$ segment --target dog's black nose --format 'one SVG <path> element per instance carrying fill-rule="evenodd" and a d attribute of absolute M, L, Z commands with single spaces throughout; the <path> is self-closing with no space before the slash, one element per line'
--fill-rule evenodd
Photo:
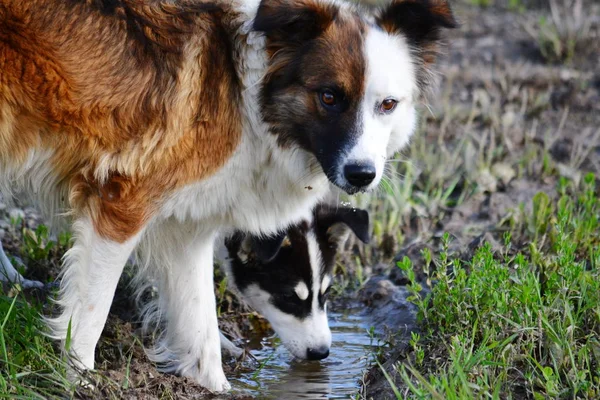
<path fill-rule="evenodd" d="M 363 163 L 354 163 L 345 165 L 344 170 L 344 175 L 346 179 L 352 186 L 359 187 L 363 187 L 368 185 L 375 179 L 376 175 L 376 168 L 370 163 L 367 162 Z"/>
<path fill-rule="evenodd" d="M 310 360 L 320 360 L 328 357 L 329 353 L 329 348 L 324 346 L 316 348 L 309 348 L 307 351 L 307 359 Z"/>

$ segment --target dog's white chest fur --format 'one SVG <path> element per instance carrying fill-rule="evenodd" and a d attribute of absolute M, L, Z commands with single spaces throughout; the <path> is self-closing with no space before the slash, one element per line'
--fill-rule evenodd
<path fill-rule="evenodd" d="M 163 217 L 173 216 L 182 221 L 193 219 L 203 224 L 205 229 L 214 228 L 225 229 L 234 228 L 258 234 L 263 233 L 268 234 L 284 228 L 292 222 L 309 217 L 312 206 L 327 194 L 330 186 L 327 179 L 316 162 L 312 162 L 309 155 L 301 151 L 289 151 L 277 148 L 275 143 L 260 142 L 246 134 L 236 154 L 224 167 L 209 179 L 185 187 L 173 195 L 166 203 L 162 210 Z M 312 170 L 307 174 L 306 166 L 312 165 Z"/>

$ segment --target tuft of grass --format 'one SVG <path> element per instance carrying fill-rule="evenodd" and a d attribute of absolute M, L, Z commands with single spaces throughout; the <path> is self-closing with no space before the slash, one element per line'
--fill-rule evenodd
<path fill-rule="evenodd" d="M 0 314 L 3 318 L 0 328 L 0 398 L 21 399 L 59 399 L 67 397 L 74 391 L 67 378 L 67 365 L 61 358 L 59 351 L 55 350 L 51 341 L 40 333 L 45 329 L 39 317 L 41 310 L 41 304 L 26 300 L 22 294 L 17 293 L 12 298 L 5 294 L 0 295 Z"/>
<path fill-rule="evenodd" d="M 593 23 L 593 13 L 589 14 L 583 4 L 583 0 L 549 0 L 550 12 L 550 18 L 540 17 L 536 24 L 531 24 L 525 25 L 525 28 L 536 42 L 542 56 L 549 62 L 571 62 L 577 51 L 583 51 L 588 44 L 593 40 L 591 34 Z"/>
<path fill-rule="evenodd" d="M 587 174 L 579 186 L 561 179 L 556 200 L 543 193 L 535 195 L 529 221 L 523 232 L 505 233 L 505 245 L 500 253 L 495 253 L 489 244 L 482 245 L 468 260 L 451 259 L 448 252 L 449 235 L 443 238 L 444 245 L 432 278 L 435 283 L 427 295 L 423 295 L 418 285 L 411 286 L 412 300 L 418 307 L 423 330 L 422 337 L 413 336 L 411 343 L 418 356 L 408 363 L 396 366 L 410 397 L 449 399 L 527 397 L 536 399 L 551 398 L 600 398 L 600 236 L 600 201 L 593 174 Z M 408 259 L 398 264 L 408 275 L 413 270 Z M 517 242 L 526 243 L 518 252 Z"/>

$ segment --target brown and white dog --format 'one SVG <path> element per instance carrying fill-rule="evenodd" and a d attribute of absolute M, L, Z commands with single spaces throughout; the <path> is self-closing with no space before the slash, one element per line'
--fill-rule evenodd
<path fill-rule="evenodd" d="M 434 60 L 441 29 L 456 25 L 447 0 L 395 0 L 377 12 L 363 11 L 350 4 L 325 0 L 0 0 L 0 188 L 6 197 L 22 191 L 32 195 L 48 217 L 69 214 L 75 243 L 65 257 L 59 302 L 63 314 L 49 321 L 54 336 L 64 341 L 70 326 L 70 353 L 77 368 L 94 368 L 94 350 L 105 322 L 119 276 L 128 257 L 136 248 L 144 263 L 161 280 L 161 313 L 168 320 L 165 338 L 155 352 L 155 360 L 171 371 L 190 377 L 215 392 L 229 389 L 222 369 L 213 288 L 213 243 L 217 234 L 235 229 L 266 236 L 308 216 L 315 204 L 325 196 L 331 183 L 349 193 L 371 190 L 380 182 L 386 158 L 406 145 L 416 124 L 415 104 Z M 6 276 L 16 276 L 6 258 L 0 257 Z"/>

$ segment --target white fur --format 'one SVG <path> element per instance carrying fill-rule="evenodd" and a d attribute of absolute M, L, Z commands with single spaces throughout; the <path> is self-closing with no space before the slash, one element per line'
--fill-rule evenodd
<path fill-rule="evenodd" d="M 173 218 L 153 223 L 142 240 L 138 254 L 140 259 L 141 270 L 140 274 L 148 281 L 154 283 L 158 289 L 158 296 L 147 310 L 145 319 L 155 319 L 161 326 L 159 337 L 153 349 L 148 350 L 149 358 L 157 363 L 162 370 L 188 376 L 213 391 L 220 392 L 230 388 L 222 369 L 220 347 L 221 340 L 217 320 L 213 283 L 213 245 L 215 234 L 214 230 L 203 229 L 194 223 L 183 223 Z"/>
<path fill-rule="evenodd" d="M 224 335 L 221 331 L 220 333 L 220 339 L 221 349 L 230 355 L 236 358 L 237 358 L 241 357 L 244 353 L 245 352 L 233 343 L 226 337 Z"/>
<path fill-rule="evenodd" d="M 320 289 L 320 293 L 322 294 L 326 293 L 325 292 L 328 288 L 331 282 L 331 277 L 329 274 L 325 274 L 323 278 Z"/>
<path fill-rule="evenodd" d="M 361 125 L 362 130 L 355 146 L 351 149 L 341 166 L 351 163 L 364 163 L 368 162 L 375 166 L 376 172 L 376 177 L 366 190 L 370 190 L 378 185 L 383 175 L 386 158 L 392 155 L 404 147 L 408 142 L 415 129 L 416 123 L 415 97 L 418 89 L 416 81 L 415 69 L 409 48 L 404 38 L 400 36 L 392 36 L 380 30 L 370 29 L 366 37 L 364 49 L 367 62 L 367 69 L 365 85 L 365 95 L 362 102 Z M 393 112 L 386 114 L 380 113 L 377 108 L 386 98 L 393 98 L 399 102 Z M 343 170 L 339 170 L 337 180 L 344 183 Z"/>
<path fill-rule="evenodd" d="M 296 286 L 294 290 L 298 297 L 302 300 L 306 300 L 308 297 L 310 293 L 308 288 L 305 282 L 301 281 L 296 285 Z"/>
<path fill-rule="evenodd" d="M 29 200 L 33 201 L 42 213 L 50 220 L 46 221 L 52 229 L 62 228 L 56 224 L 61 221 L 58 217 L 64 214 L 68 207 L 67 202 L 68 197 L 65 186 L 59 183 L 51 159 L 53 155 L 52 151 L 35 148 L 30 149 L 24 162 L 17 164 L 8 163 L 0 158 L 0 193 L 5 201 L 11 201 L 15 195 L 24 195 Z M 0 129 L 4 128 L 0 124 Z"/>
<path fill-rule="evenodd" d="M 122 270 L 139 239 L 139 234 L 123 243 L 116 243 L 102 238 L 97 235 L 89 218 L 82 218 L 73 224 L 74 246 L 65 254 L 60 291 L 60 298 L 57 302 L 62 306 L 62 313 L 58 317 L 46 320 L 52 329 L 52 336 L 65 342 L 68 336 L 68 330 L 70 324 L 70 354 L 75 368 L 94 369 L 94 350 L 104 326 Z"/>

